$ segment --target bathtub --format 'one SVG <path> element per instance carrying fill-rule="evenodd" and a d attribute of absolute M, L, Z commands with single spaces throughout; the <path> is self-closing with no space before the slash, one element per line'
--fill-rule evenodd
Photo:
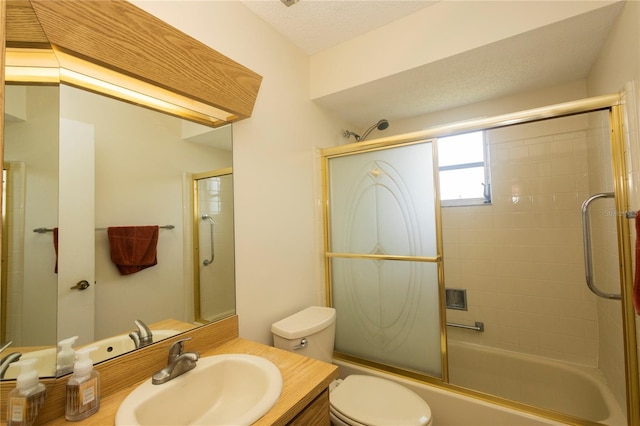
<path fill-rule="evenodd" d="M 558 391 L 563 396 L 555 399 L 566 401 L 574 408 L 578 406 L 583 409 L 587 409 L 588 413 L 581 413 L 578 417 L 599 417 L 588 419 L 605 424 L 615 426 L 627 424 L 625 417 L 601 379 L 596 375 L 590 376 L 580 369 L 570 365 L 553 368 L 557 370 L 541 371 L 552 367 L 547 364 L 557 364 L 538 357 L 528 356 L 501 350 L 488 349 L 475 345 L 453 342 L 449 342 L 450 355 L 458 365 L 449 375 L 461 376 L 468 375 L 469 379 L 458 377 L 450 382 L 469 388 L 472 381 L 477 391 L 489 392 L 496 388 L 500 389 L 504 386 L 497 383 L 496 376 L 503 375 L 509 364 L 513 365 L 513 371 L 537 371 L 532 376 L 537 377 L 542 374 L 556 374 L 561 378 L 557 382 L 570 381 L 566 376 L 573 375 L 578 376 L 570 390 L 565 387 Z M 416 393 L 428 403 L 433 414 L 434 426 L 515 426 L 566 425 L 559 422 L 448 390 L 365 367 L 342 360 L 334 359 L 333 363 L 340 368 L 341 379 L 351 374 L 368 374 L 395 381 L 407 387 Z M 514 378 L 506 378 L 504 388 L 520 388 L 524 379 Z M 579 398 L 585 398 L 584 392 L 591 393 L 589 403 L 572 401 L 572 396 L 580 394 Z M 548 402 L 547 393 L 556 391 L 547 388 L 540 392 L 535 392 L 544 402 Z M 485 382 L 491 383 L 492 389 L 477 385 Z M 530 400 L 529 405 L 541 405 Z M 515 399 L 500 393 L 499 396 Z M 546 408 L 561 409 L 556 406 Z M 582 389 L 583 385 L 590 390 Z"/>
<path fill-rule="evenodd" d="M 451 383 L 464 387 L 538 407 L 560 412 L 573 416 L 609 425 L 626 425 L 626 418 L 598 369 L 505 350 L 494 349 L 479 345 L 450 340 L 448 344 L 449 352 L 449 378 Z"/>

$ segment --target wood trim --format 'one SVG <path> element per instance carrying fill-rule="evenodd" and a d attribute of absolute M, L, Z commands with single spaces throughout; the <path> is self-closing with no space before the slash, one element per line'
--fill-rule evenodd
<path fill-rule="evenodd" d="M 322 393 L 288 424 L 288 426 L 330 426 L 330 407 L 329 390 L 325 389 Z"/>
<path fill-rule="evenodd" d="M 8 0 L 8 42 L 10 47 L 38 47 L 49 46 L 80 59 L 230 113 L 227 121 L 237 121 L 251 116 L 263 77 L 125 0 L 106 0 L 102 1 L 82 0 Z"/>
<path fill-rule="evenodd" d="M 6 0 L 6 14 L 7 18 L 6 31 L 6 45 L 10 47 L 19 48 L 48 48 L 49 44 L 48 40 L 40 25 L 36 16 L 28 0 Z"/>

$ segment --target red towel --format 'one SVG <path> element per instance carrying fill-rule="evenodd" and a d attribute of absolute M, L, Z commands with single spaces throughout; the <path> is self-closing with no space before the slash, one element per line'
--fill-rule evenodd
<path fill-rule="evenodd" d="M 635 308 L 637 314 L 640 314 L 640 212 L 636 215 L 635 222 L 636 233 L 635 254 L 636 262 L 635 269 L 635 273 L 633 289 L 633 301 Z"/>
<path fill-rule="evenodd" d="M 157 264 L 157 243 L 159 226 L 139 226 L 117 227 L 109 227 L 107 231 L 110 247 L 110 253 L 112 262 L 116 265 L 121 275 L 127 275 L 135 273 Z"/>

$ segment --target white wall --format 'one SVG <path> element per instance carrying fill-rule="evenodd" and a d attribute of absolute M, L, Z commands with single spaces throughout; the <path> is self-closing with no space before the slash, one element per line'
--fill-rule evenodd
<path fill-rule="evenodd" d="M 324 303 L 324 279 L 316 229 L 318 221 L 314 171 L 314 153 L 316 147 L 328 147 L 342 142 L 341 124 L 309 101 L 309 57 L 269 27 L 239 2 L 225 1 L 190 2 L 166 1 L 139 1 L 135 4 L 263 76 L 263 80 L 252 117 L 234 125 L 234 205 L 235 209 L 237 310 L 240 320 L 240 336 L 271 345 L 270 327 L 272 323 L 309 305 Z"/>
<path fill-rule="evenodd" d="M 183 209 L 183 179 L 185 172 L 198 173 L 228 167 L 231 161 L 230 153 L 204 145 L 182 140 L 182 120 L 150 110 L 65 86 L 63 93 L 74 101 L 64 101 L 60 116 L 93 125 L 95 134 L 95 227 L 103 229 L 95 232 L 95 290 L 96 294 L 95 315 L 95 340 L 132 330 L 136 318 L 148 324 L 168 318 L 184 321 L 192 321 L 186 308 L 191 304 L 184 291 L 192 285 L 186 278 L 184 258 L 192 255 L 184 250 L 183 216 L 189 214 L 191 208 Z M 174 225 L 175 229 L 160 229 L 157 246 L 157 265 L 131 275 L 121 276 L 110 258 L 108 237 L 104 228 L 112 226 L 130 226 L 135 225 Z"/>

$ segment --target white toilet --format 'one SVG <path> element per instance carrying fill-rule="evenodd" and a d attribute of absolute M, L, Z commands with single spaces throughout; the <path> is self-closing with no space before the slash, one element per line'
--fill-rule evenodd
<path fill-rule="evenodd" d="M 368 426 L 389 425 L 400 426 L 409 425 L 424 426 L 432 424 L 431 410 L 428 404 L 416 394 L 407 388 L 389 380 L 367 375 L 351 375 L 342 380 L 336 380 L 330 388 L 330 412 L 332 424 L 340 426 Z M 275 347 L 303 355 L 326 362 L 331 364 L 335 334 L 335 309 L 327 307 L 310 307 L 272 324 L 272 329 Z"/>

